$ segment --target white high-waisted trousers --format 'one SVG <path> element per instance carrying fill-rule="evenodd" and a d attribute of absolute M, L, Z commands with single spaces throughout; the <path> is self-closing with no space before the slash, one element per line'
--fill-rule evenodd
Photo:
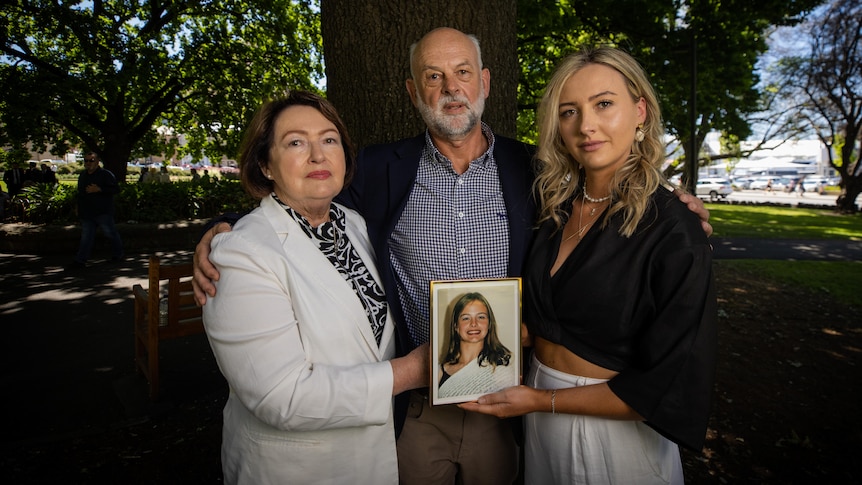
<path fill-rule="evenodd" d="M 678 446 L 641 422 L 614 420 L 589 416 L 535 412 L 525 416 L 525 485 L 574 484 L 603 485 L 614 484 L 684 484 L 683 472 Z M 538 389 L 560 389 L 602 383 L 606 379 L 596 379 L 570 375 L 543 365 L 534 356 L 526 384 Z"/>

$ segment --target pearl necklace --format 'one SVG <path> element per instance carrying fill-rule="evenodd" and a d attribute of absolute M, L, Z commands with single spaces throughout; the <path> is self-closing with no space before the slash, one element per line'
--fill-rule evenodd
<path fill-rule="evenodd" d="M 592 203 L 600 203 L 609 200 L 611 196 L 610 194 L 604 197 L 599 198 L 595 198 L 591 197 L 587 192 L 586 183 L 585 181 L 583 192 L 584 198 L 588 201 Z"/>

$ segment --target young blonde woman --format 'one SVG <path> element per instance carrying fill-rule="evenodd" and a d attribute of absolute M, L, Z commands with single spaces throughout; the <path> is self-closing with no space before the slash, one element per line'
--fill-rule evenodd
<path fill-rule="evenodd" d="M 525 478 L 527 483 L 684 483 L 678 444 L 699 450 L 704 440 L 714 377 L 716 326 L 715 294 L 711 269 L 711 249 L 698 220 L 667 187 L 659 169 L 664 159 L 663 129 L 656 95 L 640 65 L 629 55 L 615 48 L 601 47 L 570 56 L 561 63 L 547 87 L 540 108 L 539 174 L 536 183 L 540 207 L 540 227 L 525 270 L 524 319 L 534 343 L 534 356 L 526 384 L 483 397 L 461 407 L 498 416 L 526 415 L 526 455 Z"/>

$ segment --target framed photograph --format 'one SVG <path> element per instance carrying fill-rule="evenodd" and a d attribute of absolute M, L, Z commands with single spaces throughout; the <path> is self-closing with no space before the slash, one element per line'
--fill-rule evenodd
<path fill-rule="evenodd" d="M 520 384 L 521 356 L 521 278 L 503 278 L 480 280 L 432 281 L 430 309 L 431 319 L 431 385 L 429 391 L 432 405 L 448 404 L 471 401 L 483 395 Z"/>

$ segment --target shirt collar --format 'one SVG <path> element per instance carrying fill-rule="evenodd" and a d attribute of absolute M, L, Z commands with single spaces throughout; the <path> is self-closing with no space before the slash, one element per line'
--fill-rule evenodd
<path fill-rule="evenodd" d="M 485 137 L 488 143 L 488 148 L 484 153 L 470 163 L 471 167 L 476 166 L 484 168 L 488 162 L 492 158 L 495 142 L 495 137 L 489 126 L 485 122 L 481 122 L 481 127 L 482 133 Z M 441 165 L 447 167 L 452 167 L 451 161 L 440 152 L 434 143 L 429 131 L 426 127 L 425 136 L 425 140 L 426 150 L 430 150 L 432 160 Z"/>

